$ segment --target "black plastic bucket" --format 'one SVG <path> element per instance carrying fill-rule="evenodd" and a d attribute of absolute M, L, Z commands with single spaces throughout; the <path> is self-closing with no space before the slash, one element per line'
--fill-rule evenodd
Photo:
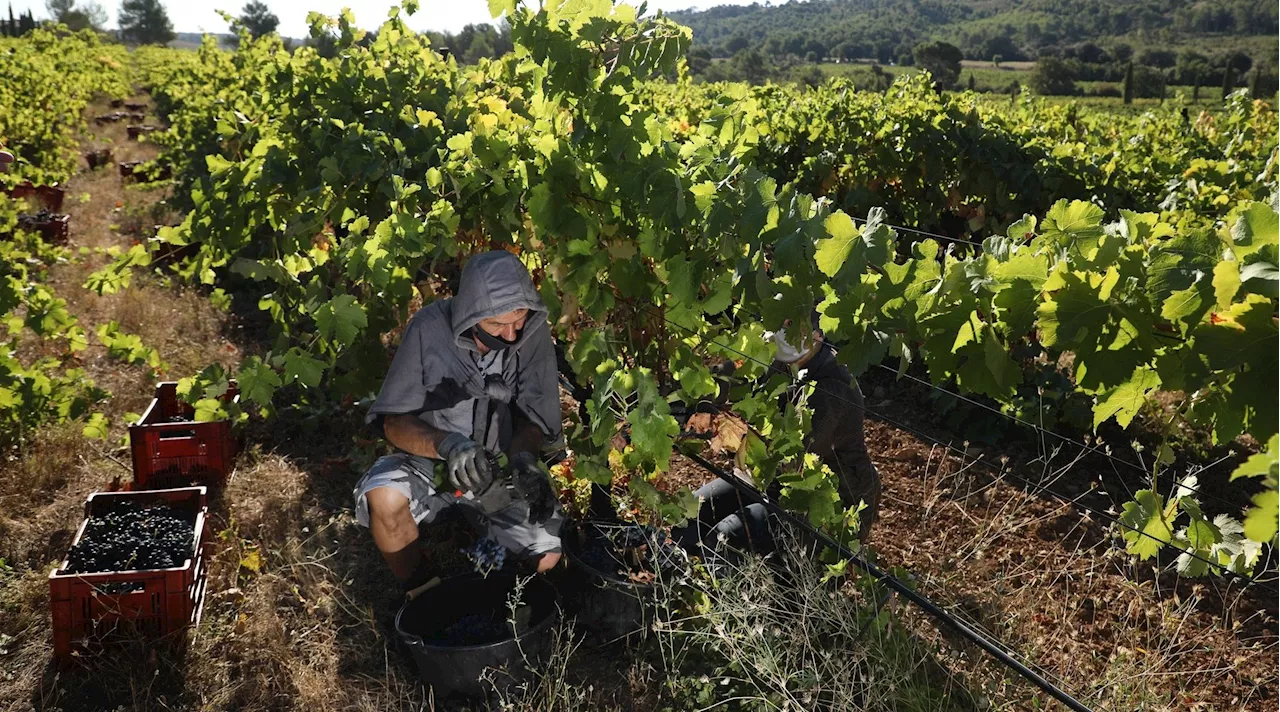
<path fill-rule="evenodd" d="M 523 625 L 518 639 L 512 634 L 511 623 L 506 623 L 505 637 L 497 641 L 474 645 L 454 644 L 449 639 L 448 630 L 466 616 L 491 616 L 505 621 L 509 616 L 508 599 L 516 583 L 515 575 L 496 573 L 484 577 L 476 572 L 448 578 L 403 606 L 396 616 L 395 627 L 402 640 L 407 644 L 425 683 L 432 686 L 439 699 L 453 695 L 480 699 L 494 689 L 509 690 L 527 677 L 530 665 L 543 663 L 551 651 L 552 627 L 559 615 L 556 589 L 541 576 L 526 580 L 519 603 L 529 607 L 528 620 Z M 490 682 L 481 679 L 486 669 L 492 669 Z"/>
<path fill-rule="evenodd" d="M 599 535 L 593 522 L 587 521 L 566 530 L 562 537 L 565 554 L 581 580 L 576 588 L 573 604 L 577 622 L 609 642 L 624 639 L 630 642 L 644 639 L 656 617 L 658 592 L 657 584 L 634 581 L 614 571 L 606 571 L 583 557 L 584 550 L 590 538 Z"/>

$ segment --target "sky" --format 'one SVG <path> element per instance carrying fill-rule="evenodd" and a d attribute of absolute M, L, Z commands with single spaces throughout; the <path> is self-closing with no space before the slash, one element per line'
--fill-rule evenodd
<path fill-rule="evenodd" d="M 352 7 L 361 26 L 367 28 L 377 27 L 386 17 L 387 9 L 396 4 L 382 0 L 360 3 L 349 0 L 265 0 L 266 4 L 280 20 L 279 33 L 284 36 L 300 38 L 307 36 L 306 15 L 312 10 L 335 16 L 344 7 Z M 491 21 L 486 0 L 421 0 L 418 12 L 407 20 L 413 29 L 456 32 L 466 24 Z M 162 0 L 177 32 L 227 32 L 227 25 L 217 13 L 218 8 L 238 15 L 246 0 Z M 648 0 L 649 12 L 656 10 L 670 11 L 695 7 L 700 9 L 718 5 L 749 4 L 750 0 Z M 43 0 L 11 0 L 15 14 L 31 10 L 37 20 L 49 17 Z M 116 28 L 115 18 L 120 0 L 97 0 L 106 10 L 109 17 L 108 28 Z M 630 4 L 639 5 L 638 0 L 633 0 Z"/>

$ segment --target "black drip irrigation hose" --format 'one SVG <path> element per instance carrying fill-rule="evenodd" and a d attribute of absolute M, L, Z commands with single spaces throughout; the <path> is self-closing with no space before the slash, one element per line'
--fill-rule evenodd
<path fill-rule="evenodd" d="M 815 537 L 820 542 L 838 552 L 876 580 L 883 583 L 940 623 L 949 627 L 1052 697 L 1076 712 L 1094 712 L 1093 710 L 1011 655 L 1003 647 L 969 626 L 923 595 L 917 592 L 901 580 L 868 561 L 797 515 L 783 508 L 741 478 L 725 471 L 696 453 L 685 453 L 691 460 L 710 473 L 729 483 L 741 494 L 760 502 L 771 512 Z M 574 379 L 558 369 L 559 383 L 576 397 L 587 394 L 588 389 L 579 386 Z"/>
<path fill-rule="evenodd" d="M 801 518 L 778 505 L 753 486 L 734 474 L 728 473 L 699 455 L 686 453 L 686 456 L 712 474 L 729 483 L 741 493 L 760 502 L 771 512 L 810 534 L 827 546 L 837 551 L 869 575 L 898 593 L 937 621 L 949 627 L 1055 699 L 1076 712 L 1093 712 L 1093 710 L 1012 656 L 999 645 L 973 629 L 893 575 L 881 569 Z"/>

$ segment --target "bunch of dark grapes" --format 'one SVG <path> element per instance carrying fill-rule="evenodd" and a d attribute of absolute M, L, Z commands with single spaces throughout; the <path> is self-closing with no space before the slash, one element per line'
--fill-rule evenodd
<path fill-rule="evenodd" d="M 31 214 L 24 214 L 19 216 L 19 227 L 31 229 L 34 225 L 45 223 L 59 216 L 59 215 L 42 208 L 37 213 Z"/>
<path fill-rule="evenodd" d="M 484 645 L 501 641 L 512 636 L 506 621 L 493 614 L 469 614 L 460 617 L 457 621 L 442 630 L 436 642 L 444 645 L 453 646 Z"/>
<path fill-rule="evenodd" d="M 67 573 L 90 573 L 171 568 L 179 566 L 193 554 L 194 538 L 194 523 L 167 506 L 141 507 L 123 507 L 91 517 L 86 525 L 79 542 L 71 548 L 67 558 Z"/>
<path fill-rule="evenodd" d="M 485 537 L 477 540 L 471 548 L 462 550 L 465 555 L 471 560 L 475 571 L 481 573 L 485 578 L 489 574 L 502 568 L 505 563 L 507 552 L 506 548 L 495 540 Z"/>

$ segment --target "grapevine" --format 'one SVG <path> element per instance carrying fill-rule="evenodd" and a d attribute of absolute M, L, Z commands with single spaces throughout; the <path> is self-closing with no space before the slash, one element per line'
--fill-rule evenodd
<path fill-rule="evenodd" d="M 662 17 L 639 17 L 627 6 L 529 8 L 495 2 L 511 23 L 515 54 L 463 68 L 406 27 L 397 11 L 368 42 L 349 15 L 310 18 L 314 34 L 335 34 L 339 56 L 328 59 L 305 47 L 290 54 L 276 38 L 247 39 L 229 55 L 210 46 L 169 66 L 148 54 L 139 61 L 170 129 L 158 137 L 190 211 L 181 225 L 160 231 L 159 241 L 199 248 L 178 270 L 186 279 L 211 285 L 234 276 L 248 281 L 273 325 L 272 350 L 244 361 L 235 374 L 246 402 L 267 407 L 282 388 L 308 407 L 374 392 L 387 364 L 383 337 L 407 319 L 419 273 L 455 269 L 469 254 L 496 247 L 518 252 L 534 272 L 572 369 L 592 393 L 569 442 L 583 477 L 606 482 L 618 460 L 636 494 L 675 521 L 690 514 L 688 494 L 660 497 L 648 481 L 667 469 L 679 429 L 670 405 L 720 395 L 709 361 L 741 361 L 733 409 L 752 427 L 742 462 L 761 485 L 782 484 L 783 503 L 831 531 L 848 523 L 830 473 L 803 449 L 810 414 L 804 399 L 779 406 L 775 388 L 746 391 L 773 355 L 762 334 L 819 312 L 822 331 L 845 345 L 839 357 L 856 375 L 888 359 L 922 368 L 932 383 L 990 399 L 1018 417 L 1044 422 L 1033 394 L 1049 369 L 1023 365 L 1071 363 L 1061 376 L 1088 411 L 1088 428 L 1131 428 L 1157 393 L 1179 393 L 1173 415 L 1224 443 L 1243 436 L 1265 444 L 1276 434 L 1276 113 L 1267 104 L 1234 98 L 1223 115 L 1195 122 L 1188 140 L 1173 110 L 1122 120 L 1027 101 L 1008 111 L 972 97 L 940 98 L 919 80 L 902 82 L 885 95 L 856 93 L 838 81 L 813 91 L 658 83 L 652 77 L 676 73 L 690 33 Z M 1210 520 L 1186 494 L 1159 495 L 1164 458 L 1152 467 L 1151 484 L 1124 511 L 1130 553 L 1149 559 L 1166 544 L 1216 563 L 1210 570 L 1250 571 L 1275 535 L 1274 475 L 1254 465 L 1241 472 L 1267 483 L 1241 542 L 1235 518 Z M 148 264 L 145 248 L 137 248 L 89 280 L 101 292 L 123 287 L 130 268 Z M 953 236 L 899 235 L 900 222 Z"/>

